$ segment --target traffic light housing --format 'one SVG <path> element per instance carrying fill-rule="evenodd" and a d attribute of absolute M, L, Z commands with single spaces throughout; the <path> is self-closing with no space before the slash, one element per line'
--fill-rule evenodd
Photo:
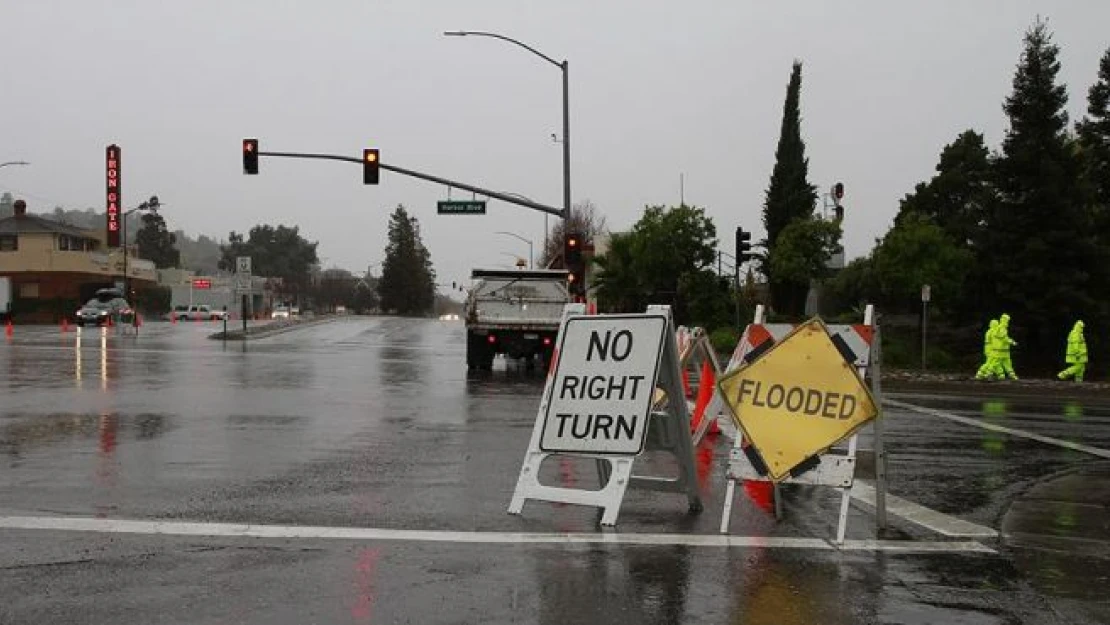
<path fill-rule="evenodd" d="M 258 175 L 258 139 L 243 139 L 243 164 L 244 174 L 251 175 Z"/>
<path fill-rule="evenodd" d="M 840 182 L 836 182 L 833 187 L 833 196 L 836 204 L 839 205 L 844 195 L 844 185 Z"/>
<path fill-rule="evenodd" d="M 364 184 L 373 185 L 379 184 L 380 172 L 380 154 L 378 148 L 368 148 L 363 150 Z"/>
<path fill-rule="evenodd" d="M 568 272 L 568 289 L 573 296 L 585 296 L 585 266 L 582 249 L 583 243 L 581 235 L 577 233 L 569 233 L 565 236 L 564 245 L 564 265 Z"/>
<path fill-rule="evenodd" d="M 751 233 L 746 231 L 741 227 L 737 227 L 736 232 L 736 251 L 735 255 L 737 259 L 737 264 L 750 261 L 753 257 L 751 250 Z"/>

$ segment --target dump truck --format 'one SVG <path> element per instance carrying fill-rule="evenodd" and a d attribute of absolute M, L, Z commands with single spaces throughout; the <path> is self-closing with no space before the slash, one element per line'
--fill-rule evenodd
<path fill-rule="evenodd" d="M 494 357 L 500 354 L 507 358 L 522 359 L 527 369 L 533 369 L 538 362 L 545 370 L 551 362 L 564 306 L 572 300 L 567 288 L 568 271 L 564 270 L 507 270 L 473 269 L 471 275 L 472 283 L 465 306 L 465 319 L 467 339 L 467 370 L 491 370 Z"/>

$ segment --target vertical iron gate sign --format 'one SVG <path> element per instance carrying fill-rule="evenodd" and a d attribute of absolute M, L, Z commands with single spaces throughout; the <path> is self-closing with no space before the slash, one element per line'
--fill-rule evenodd
<path fill-rule="evenodd" d="M 122 196 L 121 185 L 121 154 L 119 146 L 112 144 L 107 147 L 106 152 L 106 209 L 107 231 L 107 247 L 112 248 L 117 248 L 121 246 L 120 237 Z"/>

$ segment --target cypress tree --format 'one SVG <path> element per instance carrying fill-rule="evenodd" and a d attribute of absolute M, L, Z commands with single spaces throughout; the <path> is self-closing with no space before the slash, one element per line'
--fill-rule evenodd
<path fill-rule="evenodd" d="M 762 270 L 769 279 L 773 301 L 785 313 L 796 307 L 797 301 L 803 304 L 808 285 L 776 279 L 769 260 L 774 254 L 778 237 L 787 226 L 798 220 L 812 217 L 817 196 L 816 187 L 808 182 L 808 160 L 805 155 L 805 146 L 801 133 L 800 96 L 802 63 L 794 61 L 784 104 L 780 136 L 776 150 L 776 160 L 766 194 L 763 215 L 767 238 L 764 242 L 767 252 L 768 260 L 763 263 Z"/>

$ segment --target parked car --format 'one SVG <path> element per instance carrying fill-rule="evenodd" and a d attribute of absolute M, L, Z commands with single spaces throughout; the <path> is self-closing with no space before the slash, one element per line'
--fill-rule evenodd
<path fill-rule="evenodd" d="M 106 325 L 110 322 L 118 324 L 122 323 L 127 324 L 134 322 L 134 312 L 130 305 L 123 297 L 122 292 L 118 289 L 101 289 L 96 292 L 95 296 L 91 299 L 75 313 L 75 323 L 79 326 L 91 325 L 96 326 Z"/>
<path fill-rule="evenodd" d="M 288 307 L 281 305 L 275 306 L 271 313 L 271 319 L 289 319 L 291 316 L 290 310 Z"/>
<path fill-rule="evenodd" d="M 172 313 L 173 319 L 189 321 L 220 320 L 225 319 L 228 313 L 226 311 L 212 308 L 208 305 L 180 305 L 175 307 Z"/>

